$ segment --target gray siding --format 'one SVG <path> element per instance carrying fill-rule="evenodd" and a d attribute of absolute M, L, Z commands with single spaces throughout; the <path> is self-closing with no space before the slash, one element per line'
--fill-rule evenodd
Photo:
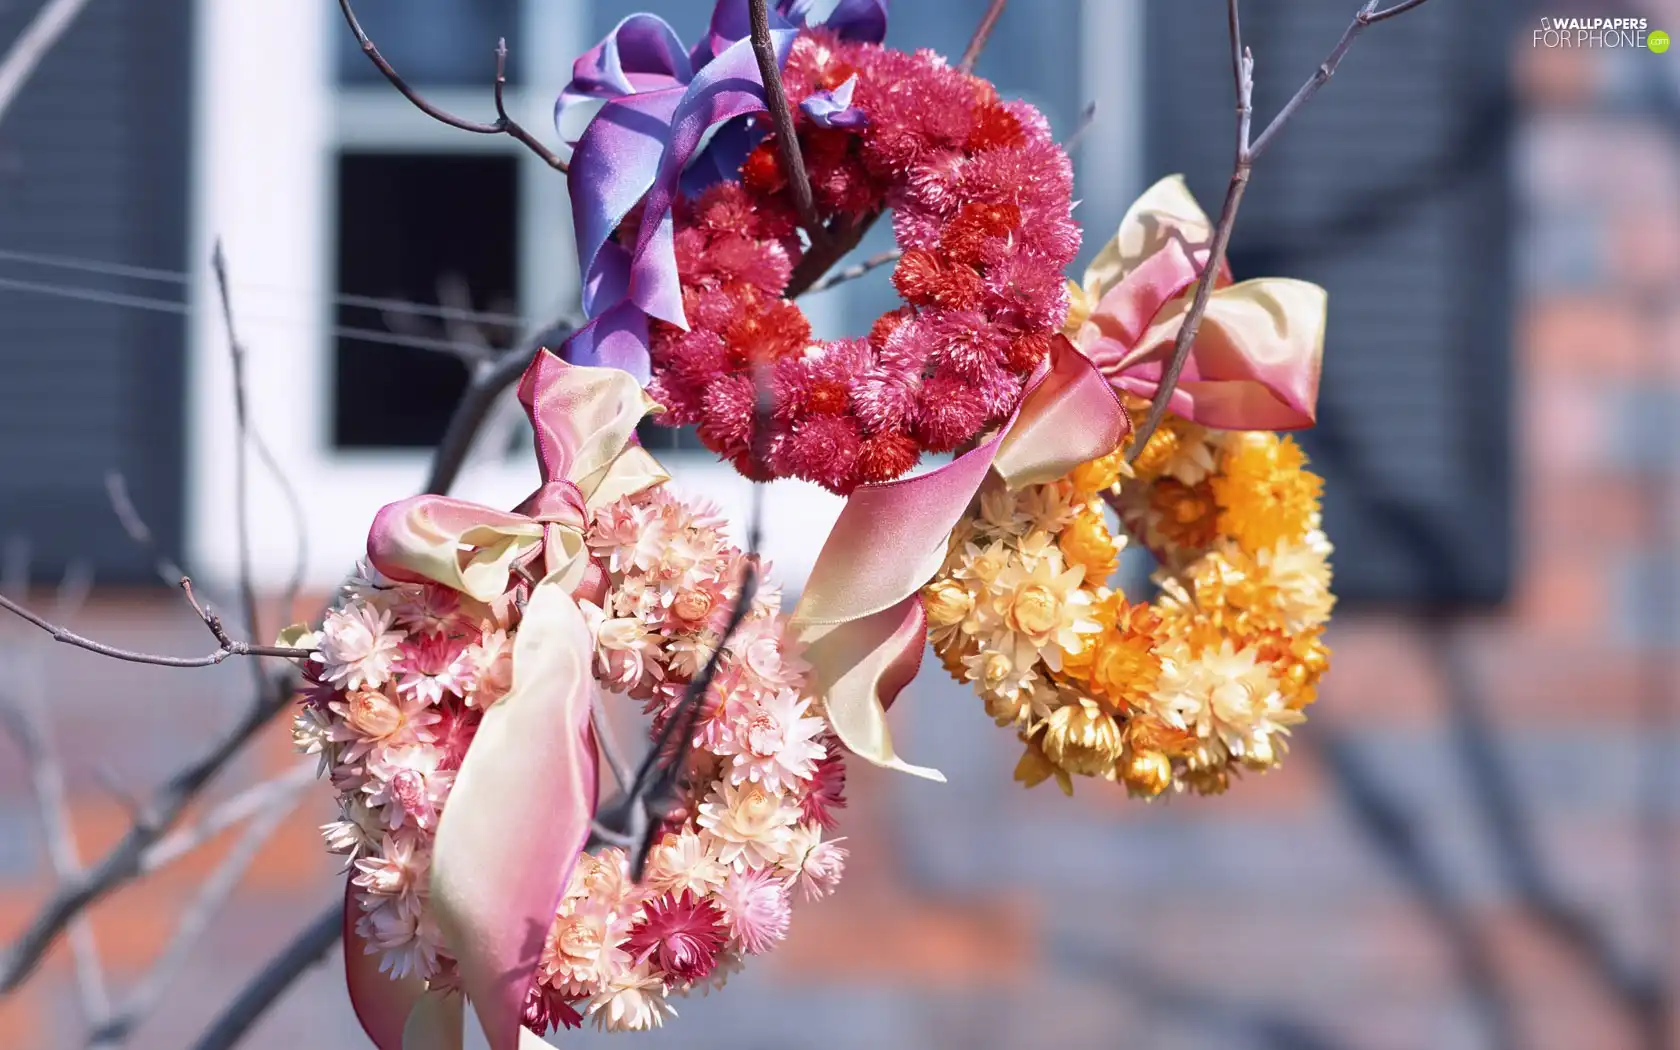
<path fill-rule="evenodd" d="M 85 561 L 107 582 L 146 580 L 148 565 L 116 525 L 105 496 L 104 475 L 113 468 L 125 472 L 137 504 L 167 549 L 179 552 L 183 512 L 184 323 L 179 315 L 0 288 L 0 538 L 21 535 L 30 541 L 36 575 L 51 578 L 71 560 Z M 0 126 L 0 248 L 180 270 L 185 269 L 190 63 L 190 5 L 183 0 L 142 3 L 94 0 L 37 72 Z M 181 287 L 0 262 L 0 277 L 180 301 Z M 0 4 L 0 41 L 12 41 L 39 3 Z"/>

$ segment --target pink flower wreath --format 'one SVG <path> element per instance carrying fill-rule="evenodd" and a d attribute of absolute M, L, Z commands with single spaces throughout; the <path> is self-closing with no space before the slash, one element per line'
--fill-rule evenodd
<path fill-rule="evenodd" d="M 902 476 L 926 453 L 950 452 L 1008 417 L 1065 319 L 1068 303 L 1062 274 L 1079 247 L 1080 231 L 1071 218 L 1072 165 L 1036 108 L 1002 100 L 990 82 L 953 68 L 932 51 L 902 52 L 818 30 L 803 30 L 793 43 L 783 73 L 820 219 L 840 230 L 892 207 L 895 236 L 903 252 L 892 279 L 906 305 L 874 321 L 867 337 L 814 343 L 806 316 L 784 293 L 805 252 L 774 135 L 750 150 L 737 178 L 674 202 L 674 251 L 687 327 L 655 319 L 650 327 L 651 395 L 669 410 L 659 420 L 670 425 L 696 424 L 703 443 L 755 480 L 791 475 L 839 493 Z M 750 456 L 755 406 L 754 371 L 769 366 L 774 400 L 762 468 Z M 642 221 L 633 214 L 619 229 L 632 235 Z"/>
<path fill-rule="evenodd" d="M 792 896 L 824 897 L 840 879 L 847 851 L 826 835 L 844 804 L 844 764 L 773 586 L 741 593 L 749 556 L 726 540 L 723 516 L 707 501 L 674 495 L 660 466 L 634 442 L 633 430 L 651 404 L 624 371 L 569 366 L 544 350 L 531 365 L 519 394 L 533 421 L 545 484 L 513 513 L 431 495 L 391 504 L 374 521 L 367 564 L 307 641 L 316 647 L 293 733 L 299 749 L 316 755 L 338 794 L 341 817 L 323 828 L 329 850 L 349 858 L 345 924 L 347 979 L 358 1016 L 377 1047 L 396 1050 L 413 1024 L 460 1032 L 432 1015 L 471 999 L 495 1046 L 529 1045 L 517 1032 L 578 1026 L 586 1015 L 605 1030 L 647 1030 L 674 1013 L 668 999 L 719 987 L 747 958 L 772 949 L 787 934 Z M 724 653 L 691 725 L 693 747 L 640 881 L 621 847 L 580 854 L 597 794 L 591 704 L 598 693 L 637 699 L 651 715 L 654 739 L 684 705 L 690 686 L 721 644 Z M 745 597 L 750 605 L 734 633 L 725 635 L 735 604 Z"/>

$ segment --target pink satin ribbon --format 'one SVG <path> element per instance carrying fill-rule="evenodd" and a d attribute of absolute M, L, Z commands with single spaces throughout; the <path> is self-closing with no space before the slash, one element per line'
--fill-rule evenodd
<path fill-rule="evenodd" d="M 540 565 L 542 579 L 532 588 L 514 638 L 512 687 L 486 712 L 459 770 L 437 828 L 427 901 L 492 1050 L 544 1045 L 520 1023 L 543 943 L 586 837 L 595 806 L 596 754 L 589 721 L 595 690 L 590 633 L 573 594 L 599 585 L 582 534 L 592 509 L 668 479 L 653 458 L 633 442 L 635 426 L 653 406 L 630 375 L 616 369 L 571 367 L 545 349 L 528 368 L 518 393 L 532 420 L 543 484 L 517 511 L 507 512 L 441 496 L 420 496 L 389 505 L 377 515 L 367 543 L 371 563 L 393 580 L 443 584 L 484 603 L 502 596 L 514 566 Z M 357 1016 L 378 1050 L 457 1050 L 462 1044 L 461 995 L 427 991 L 419 980 L 394 981 L 379 972 L 355 932 L 355 902 L 347 897 L 345 933 L 346 982 Z"/>
<path fill-rule="evenodd" d="M 817 559 L 792 620 L 812 665 L 811 693 L 825 698 L 828 715 L 838 737 L 849 749 L 875 764 L 943 781 L 939 771 L 906 763 L 897 755 L 885 717 L 886 709 L 915 674 L 927 639 L 920 590 L 940 570 L 949 537 L 989 473 L 995 470 L 1011 487 L 1053 480 L 1117 447 L 1130 425 L 1106 379 L 1063 338 L 1057 337 L 1050 354 L 1034 374 L 1015 413 L 994 437 L 943 467 L 923 475 L 857 489 L 849 499 Z"/>
<path fill-rule="evenodd" d="M 1176 414 L 1212 428 L 1242 430 L 1290 430 L 1313 426 L 1321 369 L 1327 297 L 1321 286 L 1285 278 L 1263 278 L 1233 284 L 1225 271 L 1220 274 L 1168 408 Z M 1158 182 L 1130 208 L 1116 236 L 1087 270 L 1085 284 L 1072 289 L 1076 301 L 1083 299 L 1091 311 L 1070 337 L 1119 390 L 1151 401 L 1155 395 L 1208 253 L 1185 246 L 1209 241 L 1212 227 L 1179 176 Z"/>

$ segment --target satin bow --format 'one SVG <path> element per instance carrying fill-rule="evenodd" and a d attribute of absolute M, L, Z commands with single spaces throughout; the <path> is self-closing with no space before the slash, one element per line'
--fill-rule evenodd
<path fill-rule="evenodd" d="M 669 479 L 653 457 L 633 441 L 636 425 L 653 406 L 631 376 L 619 370 L 570 366 L 544 349 L 526 371 L 518 392 L 533 425 L 543 484 L 516 511 L 506 512 L 443 496 L 420 496 L 388 505 L 376 517 L 367 542 L 371 563 L 394 581 L 438 583 L 484 603 L 503 595 L 513 569 L 535 567 L 540 580 L 532 587 L 514 638 L 511 689 L 487 709 L 459 769 L 437 827 L 427 902 L 492 1050 L 545 1045 L 520 1024 L 545 937 L 587 834 L 595 803 L 596 760 L 589 720 L 595 689 L 591 637 L 573 593 L 602 586 L 583 541 L 591 511 Z M 459 1050 L 462 1044 L 462 996 L 428 991 L 417 978 L 399 982 L 382 975 L 355 931 L 355 903 L 347 895 L 345 937 L 347 983 L 359 1020 L 379 1050 Z"/>
<path fill-rule="evenodd" d="M 943 782 L 939 771 L 908 764 L 896 755 L 885 717 L 886 709 L 918 670 L 927 634 L 920 592 L 944 562 L 948 539 L 990 471 L 995 471 L 1011 488 L 1057 480 L 1079 465 L 1113 451 L 1129 430 L 1129 421 L 1105 378 L 1063 338 L 1058 337 L 1028 384 L 1016 412 L 991 439 L 935 471 L 906 479 L 859 487 L 848 500 L 817 559 L 792 619 L 811 665 L 811 694 L 825 697 L 830 721 L 842 744 L 872 763 Z"/>
<path fill-rule="evenodd" d="M 1223 264 L 1169 407 L 1174 413 L 1211 428 L 1243 430 L 1290 430 L 1314 424 L 1326 319 L 1327 293 L 1317 284 L 1286 278 L 1261 278 L 1234 283 Z M 1082 285 L 1068 284 L 1073 303 L 1067 330 L 1070 337 L 1118 389 L 1150 401 L 1154 397 L 1207 256 L 1213 226 L 1192 197 L 1181 176 L 1169 176 L 1151 187 L 1128 210 L 1115 237 L 1095 256 Z"/>
<path fill-rule="evenodd" d="M 567 181 L 573 208 L 585 311 L 592 320 L 567 342 L 566 357 L 576 363 L 624 368 L 645 383 L 649 374 L 647 318 L 687 327 L 675 257 L 671 207 L 679 191 L 692 194 L 712 182 L 734 177 L 764 130 L 747 126 L 745 118 L 766 108 L 760 72 L 750 43 L 746 0 L 718 0 L 706 35 L 689 51 L 666 22 L 654 15 L 636 13 L 621 21 L 601 43 L 575 61 L 573 77 L 556 105 L 556 124 L 586 103 L 599 107 L 576 143 Z M 842 0 L 823 18 L 812 21 L 813 0 L 782 0 L 771 10 L 771 43 L 781 66 L 800 28 L 820 24 L 844 38 L 879 41 L 885 34 L 887 0 Z M 851 114 L 849 87 L 815 97 L 807 111 L 820 123 L 850 126 L 859 115 Z M 628 249 L 613 240 L 615 230 L 639 203 L 644 206 L 633 245 Z"/>

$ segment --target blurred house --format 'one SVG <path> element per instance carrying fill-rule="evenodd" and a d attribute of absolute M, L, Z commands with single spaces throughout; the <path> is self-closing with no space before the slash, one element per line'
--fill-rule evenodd
<path fill-rule="evenodd" d="M 1680 122 L 1673 54 L 1532 48 L 1533 15 L 1514 3 L 1433 4 L 1363 34 L 1334 78 L 1258 166 L 1231 247 L 1235 274 L 1314 279 L 1332 294 L 1320 427 L 1302 439 L 1327 483 L 1326 526 L 1337 548 L 1336 666 L 1297 756 L 1224 798 L 1144 807 L 1084 785 L 1074 801 L 1008 783 L 1015 743 L 931 666 L 897 713 L 907 752 L 948 772 L 947 788 L 858 771 L 847 821 L 854 869 L 835 900 L 799 909 L 792 941 L 719 998 L 693 1002 L 651 1045 L 838 1048 L 966 1046 L 1600 1048 L 1647 1046 L 1604 981 L 1533 921 L 1460 760 L 1475 744 L 1451 718 L 1457 690 L 1474 689 L 1560 892 L 1587 900 L 1619 955 L 1643 967 L 1676 935 L 1645 883 L 1673 814 L 1646 752 L 1669 741 L 1675 611 L 1672 460 L 1680 238 Z M 41 581 L 81 560 L 111 584 L 147 584 L 153 571 L 107 510 L 105 471 L 119 469 L 163 547 L 219 588 L 236 567 L 231 361 L 208 265 L 213 242 L 225 242 L 256 430 L 305 501 L 309 588 L 324 593 L 356 556 L 374 509 L 415 489 L 465 374 L 457 359 L 418 344 L 513 340 L 577 308 L 564 181 L 511 140 L 448 129 L 414 111 L 365 61 L 327 0 L 137 5 L 95 0 L 0 128 L 0 536 L 28 534 Z M 978 69 L 1070 133 L 1088 99 L 1100 107 L 1077 157 L 1088 259 L 1141 188 L 1177 170 L 1216 214 L 1232 159 L 1232 89 L 1222 4 L 1110 0 L 1015 0 Z M 631 10 L 658 10 L 691 37 L 710 8 L 699 0 L 361 0 L 360 19 L 396 69 L 452 113 L 487 118 L 495 38 L 508 38 L 510 110 L 541 134 L 573 58 Z M 104 764 L 142 791 L 226 719 L 239 671 L 114 673 L 81 653 L 51 654 L 53 694 L 90 852 L 123 822 L 93 775 Z M 333 890 L 334 874 L 311 840 L 312 809 L 264 859 L 254 885 L 140 1046 L 179 1047 Z M 1256 57 L 1257 122 L 1273 114 L 1334 46 L 1357 0 L 1248 3 L 1243 28 Z M 130 979 L 154 952 L 202 866 L 111 900 L 101 940 Z M 190 652 L 205 639 L 173 595 L 109 591 L 78 622 L 86 632 Z M 250 1045 L 358 1046 L 331 964 L 297 988 Z M 793 591 L 837 506 L 808 487 L 778 483 L 770 495 L 769 551 Z M 73 1046 L 72 1004 L 61 952 L 37 990 L 0 1005 L 0 1046 Z M 900 0 L 888 43 L 960 53 L 985 0 Z M 283 490 L 256 464 L 251 487 L 257 574 L 272 591 L 291 574 L 297 541 Z M 514 417 L 464 476 L 458 495 L 511 506 L 535 483 Z M 815 299 L 820 331 L 857 331 L 894 299 L 884 271 Z M 0 848 L 0 939 L 21 924 L 44 889 L 38 855 Z M 671 435 L 660 452 L 678 478 L 743 511 L 748 487 Z M 10 753 L 0 765 L 0 842 L 23 842 L 34 813 Z M 1503 976 L 1492 994 L 1469 971 L 1453 930 L 1482 937 Z M 1355 760 L 1395 808 L 1371 807 L 1337 763 Z M 1434 857 L 1433 877 L 1395 863 L 1396 834 Z M 270 772 L 287 760 L 279 733 L 250 765 Z M 0 8 L 0 40 L 27 16 Z M 193 731 L 157 728 L 164 709 Z M 860 255 L 890 246 L 879 229 Z"/>

